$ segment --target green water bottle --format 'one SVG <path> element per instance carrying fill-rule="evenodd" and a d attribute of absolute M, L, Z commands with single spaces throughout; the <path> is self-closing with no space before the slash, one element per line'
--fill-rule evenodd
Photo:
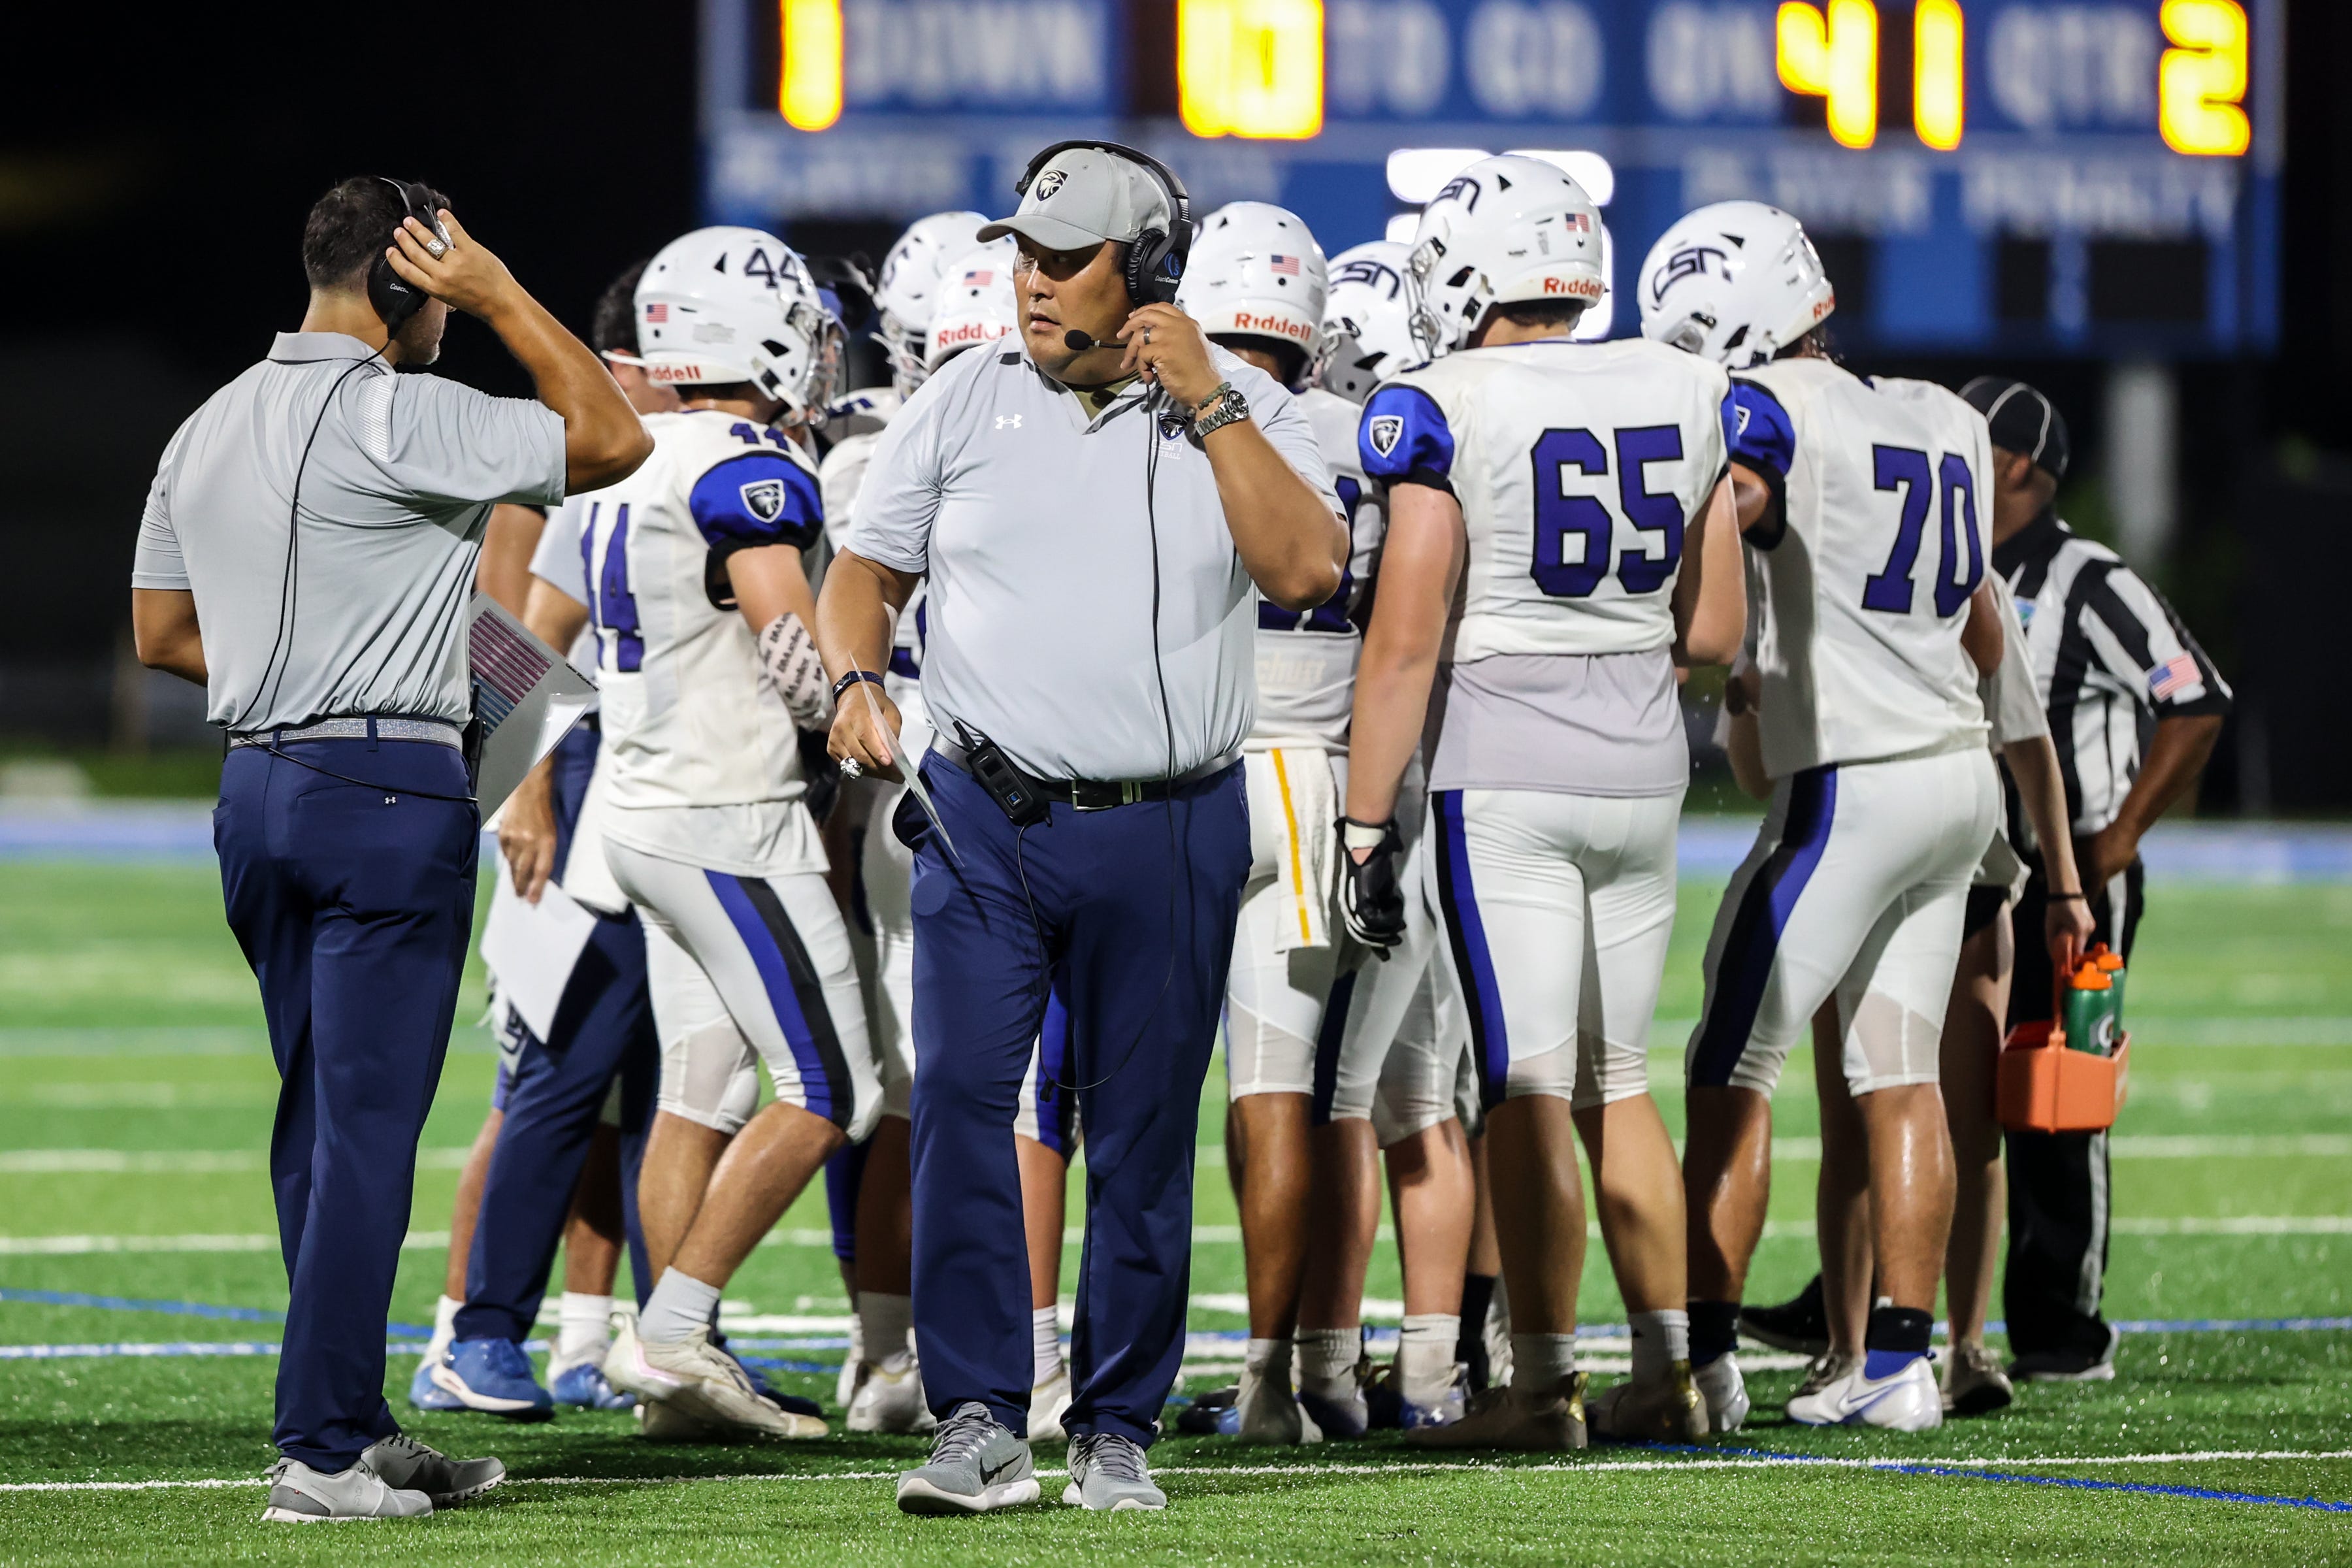
<path fill-rule="evenodd" d="M 2125 963 L 2118 954 L 2102 942 L 2092 947 L 2089 956 L 2108 977 L 2114 994 L 2114 1007 L 2118 1036 L 2122 1032 L 2127 973 Z"/>
<path fill-rule="evenodd" d="M 2113 1055 L 2119 1026 L 2119 994 L 2108 973 L 2101 969 L 2095 961 L 2085 960 L 2069 980 L 2065 994 L 2063 1026 L 2068 1048 L 2100 1056 Z"/>

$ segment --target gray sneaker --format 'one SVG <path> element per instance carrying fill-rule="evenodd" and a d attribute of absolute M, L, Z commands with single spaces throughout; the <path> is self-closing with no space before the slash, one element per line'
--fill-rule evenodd
<path fill-rule="evenodd" d="M 1125 1436 L 1108 1433 L 1076 1434 L 1072 1440 L 1069 1461 L 1070 1480 L 1062 1496 L 1062 1503 L 1097 1511 L 1158 1510 L 1167 1508 L 1167 1495 L 1150 1479 L 1143 1447 Z"/>
<path fill-rule="evenodd" d="M 263 1521 L 280 1522 L 317 1522 L 372 1519 L 429 1517 L 434 1510 L 432 1500 L 422 1490 L 394 1489 L 362 1462 L 333 1474 L 321 1473 L 298 1459 L 281 1458 L 267 1472 L 270 1486 Z"/>
<path fill-rule="evenodd" d="M 997 1421 L 983 1404 L 968 1400 L 936 1428 L 930 1458 L 926 1464 L 902 1475 L 897 1486 L 897 1502 L 903 1511 L 920 1514 L 973 1513 L 1036 1502 L 1041 1495 L 1028 1443 Z"/>
<path fill-rule="evenodd" d="M 391 1488 L 421 1491 L 428 1496 L 434 1508 L 446 1508 L 471 1500 L 500 1484 L 506 1477 L 505 1466 L 495 1457 L 455 1461 L 404 1433 L 371 1445 L 362 1455 L 355 1468 L 367 1468 Z"/>

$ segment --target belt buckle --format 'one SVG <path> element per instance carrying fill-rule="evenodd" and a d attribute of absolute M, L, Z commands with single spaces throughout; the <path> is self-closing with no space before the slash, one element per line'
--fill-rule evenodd
<path fill-rule="evenodd" d="M 1141 784 L 1136 782 L 1074 781 L 1071 789 L 1072 805 L 1080 812 L 1096 812 L 1134 803 L 1141 798 Z"/>

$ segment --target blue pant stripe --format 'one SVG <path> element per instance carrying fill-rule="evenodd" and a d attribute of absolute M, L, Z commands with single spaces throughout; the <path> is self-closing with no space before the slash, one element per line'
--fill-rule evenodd
<path fill-rule="evenodd" d="M 1825 850 L 1835 814 L 1837 768 L 1828 766 L 1803 771 L 1791 779 L 1788 809 L 1779 844 L 1748 885 L 1725 942 L 1689 1079 L 1695 1086 L 1727 1086 L 1749 1041 L 1788 921 Z"/>
<path fill-rule="evenodd" d="M 1497 980 L 1475 893 L 1467 848 L 1460 791 L 1438 791 L 1429 795 L 1438 819 L 1435 839 L 1440 901 L 1462 986 L 1484 1107 L 1493 1109 L 1507 1097 L 1509 1063 L 1509 1045 Z"/>
<path fill-rule="evenodd" d="M 1337 1088 L 1337 1072 L 1348 1023 L 1353 992 L 1360 969 L 1345 972 L 1335 980 L 1325 1007 L 1317 1039 L 1310 1111 L 1310 1125 L 1328 1125 Z"/>
<path fill-rule="evenodd" d="M 706 869 L 706 876 L 752 958 L 786 1039 L 801 1079 L 805 1110 L 845 1128 L 852 1118 L 854 1096 L 845 1061 L 814 964 L 776 896 L 764 881 Z"/>

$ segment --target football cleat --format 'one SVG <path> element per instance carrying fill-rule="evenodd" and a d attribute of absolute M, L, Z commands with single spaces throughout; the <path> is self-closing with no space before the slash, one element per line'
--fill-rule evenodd
<path fill-rule="evenodd" d="M 1196 1395 L 1181 1409 L 1176 1418 L 1177 1431 L 1189 1436 L 1234 1436 L 1239 1430 L 1238 1401 L 1240 1391 L 1238 1384 L 1231 1384 Z"/>
<path fill-rule="evenodd" d="M 1830 1349 L 1822 1277 L 1817 1274 L 1792 1300 L 1778 1305 L 1740 1307 L 1738 1328 L 1741 1333 L 1768 1346 L 1790 1353 L 1820 1358 Z"/>
<path fill-rule="evenodd" d="M 1245 1367 L 1242 1373 L 1234 1406 L 1234 1434 L 1247 1443 L 1289 1446 L 1322 1441 L 1320 1427 L 1307 1415 L 1292 1389 L 1286 1364 L 1278 1377 L 1270 1377 Z"/>
<path fill-rule="evenodd" d="M 1347 1374 L 1326 1388 L 1301 1388 L 1298 1395 L 1300 1406 L 1327 1439 L 1352 1439 L 1363 1436 L 1370 1426 L 1370 1419 L 1365 1384 L 1369 1363 L 1360 1363 Z"/>
<path fill-rule="evenodd" d="M 408 1401 L 415 1409 L 431 1412 L 450 1412 L 467 1408 L 463 1401 L 455 1394 L 442 1387 L 435 1379 L 435 1370 L 441 1354 L 428 1352 L 420 1361 L 408 1390 Z"/>
<path fill-rule="evenodd" d="M 967 1401 L 937 1426 L 929 1460 L 898 1478 L 896 1495 L 899 1509 L 911 1514 L 943 1514 L 981 1512 L 1036 1502 L 1041 1495 L 1029 1445 L 1000 1423 L 978 1401 Z"/>
<path fill-rule="evenodd" d="M 1706 1405 L 1710 1428 L 1717 1436 L 1736 1431 L 1742 1426 L 1751 1407 L 1736 1352 L 1727 1352 L 1718 1358 L 1693 1368 L 1693 1384 Z"/>
<path fill-rule="evenodd" d="M 620 1321 L 604 1368 L 607 1381 L 615 1388 L 649 1400 L 676 1405 L 683 1414 L 702 1422 L 766 1436 L 792 1438 L 824 1436 L 828 1429 L 822 1419 L 786 1410 L 758 1394 L 741 1364 L 711 1343 L 707 1327 L 674 1342 L 648 1342 L 640 1338 L 634 1318 Z"/>
<path fill-rule="evenodd" d="M 1792 1398 L 1814 1394 L 1861 1365 L 1862 1357 L 1854 1354 L 1825 1351 L 1810 1362 L 1805 1374 L 1791 1394 Z"/>
<path fill-rule="evenodd" d="M 1080 1434 L 1072 1440 L 1069 1466 L 1070 1479 L 1060 1499 L 1064 1504 L 1096 1511 L 1159 1510 L 1167 1508 L 1167 1495 L 1150 1480 L 1142 1447 L 1123 1436 L 1107 1433 Z"/>
<path fill-rule="evenodd" d="M 1028 1440 L 1033 1446 L 1042 1443 L 1062 1444 L 1069 1439 L 1061 1421 L 1072 1400 L 1073 1391 L 1068 1366 L 1065 1362 L 1051 1378 L 1034 1388 L 1029 1412 Z"/>
<path fill-rule="evenodd" d="M 1437 1401 L 1424 1405 L 1398 1394 L 1398 1425 L 1409 1432 L 1456 1424 L 1465 1415 L 1475 1396 L 1471 1391 L 1468 1366 L 1456 1363 L 1452 1381 Z M 1399 1373 L 1391 1379 L 1400 1390 L 1403 1380 Z"/>
<path fill-rule="evenodd" d="M 1968 1416 L 1988 1415 L 2009 1405 L 2014 1399 L 2014 1387 L 1995 1356 L 1981 1343 L 1961 1346 L 1950 1351 L 1945 1364 L 1941 1404 L 1948 1414 Z"/>
<path fill-rule="evenodd" d="M 855 1395 L 858 1371 L 864 1360 L 862 1325 L 853 1312 L 850 1321 L 848 1342 L 835 1384 L 835 1405 L 845 1412 Z"/>
<path fill-rule="evenodd" d="M 545 1420 L 553 1415 L 553 1403 L 547 1389 L 538 1383 L 530 1361 L 519 1343 L 501 1338 L 454 1341 L 445 1357 L 432 1367 L 434 1383 L 458 1400 L 464 1408 L 525 1421 Z"/>
<path fill-rule="evenodd" d="M 1418 1447 L 1553 1451 L 1581 1449 L 1589 1445 L 1584 1405 L 1585 1373 L 1573 1373 L 1564 1387 L 1540 1394 L 1524 1394 L 1510 1388 L 1490 1388 L 1471 1398 L 1465 1414 L 1452 1423 L 1407 1429 L 1407 1441 Z"/>
<path fill-rule="evenodd" d="M 1875 1351 L 1865 1355 L 1864 1362 L 1816 1392 L 1791 1399 L 1786 1410 L 1790 1419 L 1805 1426 L 1864 1425 L 1909 1433 L 1927 1432 L 1941 1426 L 1943 1412 L 1941 1398 L 1927 1355 Z M 1880 1375 L 1871 1375 L 1875 1363 Z"/>
<path fill-rule="evenodd" d="M 434 1510 L 430 1498 L 420 1489 L 392 1488 L 364 1465 L 355 1464 L 341 1472 L 325 1474 L 292 1458 L 281 1458 L 268 1470 L 269 1488 L 263 1521 L 274 1522 L 318 1522 L 368 1519 L 429 1517 Z"/>
<path fill-rule="evenodd" d="M 731 1440 L 735 1434 L 729 1429 L 698 1419 L 671 1405 L 644 1399 L 636 1404 L 635 1409 L 640 1435 L 651 1441 L 676 1443 L 713 1443 Z"/>
<path fill-rule="evenodd" d="M 913 1355 L 902 1351 L 883 1363 L 861 1362 L 853 1395 L 845 1414 L 845 1426 L 853 1433 L 913 1434 L 929 1431 L 936 1424 L 926 1404 L 919 1369 Z"/>
<path fill-rule="evenodd" d="M 1585 1405 L 1591 1435 L 1612 1441 L 1682 1444 L 1702 1442 L 1710 1436 L 1710 1421 L 1705 1401 L 1698 1395 L 1687 1361 L 1672 1362 L 1667 1378 L 1645 1383 L 1627 1382 L 1612 1385 L 1590 1398 Z"/>
<path fill-rule="evenodd" d="M 584 1409 L 614 1411 L 633 1409 L 640 1403 L 632 1395 L 614 1389 L 604 1378 L 599 1360 L 585 1360 L 566 1364 L 559 1370 L 551 1369 L 549 1386 L 555 1405 Z"/>
<path fill-rule="evenodd" d="M 2009 1365 L 2009 1375 L 2018 1382 L 2109 1382 L 2116 1376 L 2115 1357 L 2120 1338 L 2120 1331 L 2109 1326 L 2106 1346 L 2095 1355 L 2066 1351 L 2028 1352 L 2015 1357 Z"/>

